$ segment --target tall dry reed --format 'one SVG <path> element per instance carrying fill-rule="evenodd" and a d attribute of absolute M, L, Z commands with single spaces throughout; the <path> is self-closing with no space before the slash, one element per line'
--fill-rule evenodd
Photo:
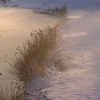
<path fill-rule="evenodd" d="M 12 74 L 22 81 L 25 83 L 29 82 L 33 79 L 37 77 L 44 77 L 48 74 L 47 70 L 48 66 L 48 59 L 54 51 L 56 49 L 57 43 L 57 26 L 53 27 L 48 27 L 50 26 L 46 27 L 44 30 L 38 29 L 40 30 L 36 30 L 31 33 L 31 39 L 26 41 L 23 45 L 22 50 L 19 46 L 17 49 L 17 52 L 15 54 L 15 60 L 13 61 L 11 60 L 7 62 L 12 66 L 10 72 Z"/>

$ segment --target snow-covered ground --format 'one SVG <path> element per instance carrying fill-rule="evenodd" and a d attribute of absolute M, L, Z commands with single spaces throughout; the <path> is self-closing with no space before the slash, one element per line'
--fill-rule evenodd
<path fill-rule="evenodd" d="M 58 22 L 58 18 L 54 16 L 45 15 L 32 12 L 34 11 L 30 9 L 25 9 L 9 8 L 0 8 L 0 73 L 2 72 L 2 76 L 0 75 L 0 83 L 3 82 L 9 81 L 10 80 L 6 74 L 6 73 L 8 69 L 8 65 L 9 67 L 8 63 L 5 63 L 5 61 L 4 56 L 5 58 L 7 54 L 10 58 L 13 58 L 14 57 L 14 53 L 16 52 L 17 47 L 22 47 L 23 43 L 25 43 L 26 40 L 30 39 L 30 33 L 32 30 L 33 29 L 37 29 L 46 27 L 48 25 L 52 26 L 56 24 Z"/>
<path fill-rule="evenodd" d="M 100 20 L 99 22 L 100 14 L 100 0 L 29 0 L 31 1 L 23 0 L 16 0 L 18 1 L 13 1 L 9 3 L 9 5 L 14 4 L 18 4 L 19 7 L 30 8 L 46 8 L 51 7 L 60 6 L 64 4 L 67 4 L 68 8 L 68 17 L 69 19 L 64 22 L 61 31 L 62 36 L 64 37 L 65 41 L 69 41 L 69 44 L 65 43 L 65 47 L 68 47 L 67 45 L 69 45 L 69 51 L 68 56 L 70 55 L 71 59 L 70 63 L 68 66 L 68 70 L 64 72 L 60 72 L 58 73 L 54 76 L 53 77 L 50 83 L 51 86 L 45 88 L 48 92 L 49 93 L 48 95 L 51 99 L 52 100 L 100 100 L 100 30 L 99 32 L 100 26 Z M 44 5 L 44 2 L 46 2 L 46 5 Z M 2 39 L 2 34 L 0 38 Z"/>
<path fill-rule="evenodd" d="M 100 11 L 94 12 L 84 12 L 83 16 L 81 11 L 77 12 L 75 10 L 74 14 L 78 16 L 80 16 L 81 14 L 82 17 L 75 19 L 70 19 L 65 22 L 64 25 L 63 31 L 64 37 L 67 41 L 68 38 L 70 45 L 69 49 L 70 53 L 67 55 L 70 55 L 71 59 L 71 62 L 69 66 L 68 64 L 68 70 L 65 72 L 59 73 L 55 76 L 54 76 L 52 81 L 51 83 L 51 87 L 47 88 L 48 92 L 49 90 L 49 95 L 52 99 L 53 100 L 100 100 L 100 60 L 100 36 L 99 32 L 100 24 L 99 19 L 100 15 Z M 67 27 L 69 31 L 67 34 Z M 66 45 L 67 47 L 67 42 Z"/>
<path fill-rule="evenodd" d="M 69 44 L 68 45 L 70 44 L 69 49 L 70 53 L 67 55 L 70 55 L 71 59 L 71 63 L 68 66 L 68 70 L 65 72 L 59 73 L 55 76 L 54 76 L 52 81 L 51 82 L 51 87 L 47 88 L 49 95 L 52 99 L 53 100 L 100 100 L 100 57 L 100 30 L 99 32 L 100 26 L 100 20 L 99 22 L 100 14 L 100 9 L 98 5 L 100 5 L 100 1 L 98 0 L 92 1 L 94 0 L 87 0 L 89 1 L 83 0 L 76 0 L 71 3 L 70 6 L 74 5 L 73 8 L 69 8 L 71 9 L 71 12 L 69 12 L 69 17 L 70 19 L 65 22 L 62 29 L 62 33 L 64 37 L 64 39 L 69 40 Z M 67 48 L 67 44 L 66 42 L 66 46 Z M 72 9 L 75 8 L 75 10 Z"/>

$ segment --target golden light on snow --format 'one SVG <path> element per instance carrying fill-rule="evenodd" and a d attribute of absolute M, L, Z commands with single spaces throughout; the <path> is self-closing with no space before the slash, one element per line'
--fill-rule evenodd
<path fill-rule="evenodd" d="M 79 37 L 84 36 L 88 34 L 87 32 L 77 32 L 79 33 L 74 33 L 62 34 L 63 39 L 64 38 L 68 38 Z"/>
<path fill-rule="evenodd" d="M 0 8 L 0 72 L 3 72 L 3 74 L 6 66 L 7 66 L 4 60 L 4 57 L 7 55 L 12 58 L 13 57 L 17 47 L 21 47 L 26 40 L 30 39 L 30 33 L 32 30 L 32 29 L 36 30 L 35 29 L 43 28 L 47 26 L 48 25 L 52 26 L 56 24 L 58 21 L 57 17 L 55 17 L 47 15 L 34 13 L 33 10 L 29 9 L 24 9 L 8 8 Z"/>
<path fill-rule="evenodd" d="M 65 18 L 74 19 L 78 19 L 82 17 L 81 15 L 77 16 L 69 16 Z"/>

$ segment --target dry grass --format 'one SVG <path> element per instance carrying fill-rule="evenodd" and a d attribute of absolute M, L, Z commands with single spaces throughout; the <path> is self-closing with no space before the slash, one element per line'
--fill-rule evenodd
<path fill-rule="evenodd" d="M 6 86 L 6 88 L 2 88 L 1 86 L 0 91 L 0 100 L 49 100 L 51 99 L 48 99 L 47 94 L 47 92 L 42 90 L 43 89 L 34 89 L 36 90 L 32 89 L 31 90 L 30 92 L 27 92 L 25 87 L 22 85 L 20 84 L 22 83 L 13 83 L 13 82 L 9 85 L 11 86 Z"/>
<path fill-rule="evenodd" d="M 64 5 L 63 6 L 59 8 L 60 7 L 53 8 L 55 9 L 51 9 L 52 12 L 57 14 L 61 16 L 65 16 L 65 15 L 67 12 L 67 7 L 68 6 Z"/>
<path fill-rule="evenodd" d="M 0 91 L 0 100 L 21 100 L 21 94 L 25 93 L 24 92 L 20 83 L 20 85 L 17 83 L 13 83 L 13 82 L 9 85 L 11 86 L 6 86 L 6 88 L 5 88 L 1 86 Z"/>
<path fill-rule="evenodd" d="M 54 57 L 52 55 L 55 51 L 58 44 L 57 30 L 57 26 L 53 27 L 49 27 L 49 26 L 45 28 L 47 29 L 42 30 L 40 29 L 37 31 L 32 30 L 34 31 L 31 33 L 31 39 L 25 42 L 25 43 L 22 48 L 21 50 L 18 46 L 17 51 L 15 55 L 15 60 L 13 61 L 9 58 L 11 60 L 7 62 L 12 66 L 10 70 L 10 74 L 12 74 L 17 77 L 20 81 L 22 81 L 26 84 L 37 77 L 46 77 L 48 73 L 47 68 L 49 68 L 49 65 L 51 61 L 53 64 L 53 61 Z M 58 64 L 54 63 L 55 64 L 57 65 Z M 57 67 L 56 65 L 55 67 Z"/>
<path fill-rule="evenodd" d="M 8 63 L 13 67 L 10 67 L 10 74 L 14 75 L 15 76 L 26 85 L 33 80 L 38 77 L 44 78 L 47 77 L 48 73 L 48 68 L 52 67 L 52 66 L 56 68 L 56 69 L 61 71 L 62 70 L 65 68 L 65 65 L 62 58 L 60 57 L 60 53 L 58 52 L 56 52 L 59 42 L 58 40 L 59 40 L 57 32 L 57 25 L 53 27 L 47 27 L 43 30 L 40 29 L 35 31 L 33 29 L 33 32 L 31 34 L 31 39 L 25 42 L 25 43 L 22 48 L 22 50 L 19 46 L 17 49 L 17 52 L 15 54 L 15 60 L 11 60 L 10 57 Z"/>
<path fill-rule="evenodd" d="M 62 16 L 64 17 L 66 15 L 67 11 L 67 7 L 68 6 L 64 5 L 60 7 L 51 8 L 45 9 L 39 9 L 33 10 L 38 13 L 49 14 L 53 15 Z"/>

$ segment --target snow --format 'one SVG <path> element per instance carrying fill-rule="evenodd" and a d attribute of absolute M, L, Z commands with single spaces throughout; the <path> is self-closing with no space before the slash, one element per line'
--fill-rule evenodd
<path fill-rule="evenodd" d="M 99 19 L 100 15 L 100 11 L 96 11 L 98 12 L 89 12 L 85 14 L 81 18 L 77 19 L 70 19 L 65 22 L 62 35 L 64 35 L 64 39 L 68 39 L 70 44 L 70 51 L 68 55 L 70 55 L 71 59 L 71 63 L 68 66 L 68 68 L 66 72 L 62 72 L 53 77 L 53 79 L 51 82 L 51 87 L 47 88 L 47 89 L 52 100 L 99 100 L 100 98 L 100 72 L 99 74 L 100 69 L 99 64 L 100 66 L 100 61 L 99 63 L 100 57 L 100 36 L 99 32 L 100 24 Z M 70 28 L 70 29 L 68 33 L 66 33 L 67 27 L 69 24 Z M 68 45 L 66 42 L 66 46 Z M 76 12 L 77 13 L 75 10 L 74 13 Z M 95 21 L 93 20 L 96 19 Z"/>
<path fill-rule="evenodd" d="M 91 0 L 85 1 L 87 0 L 81 1 L 83 0 L 77 0 L 72 2 L 75 2 L 70 4 L 71 13 L 69 10 L 69 16 L 66 18 L 70 18 L 69 19 L 65 21 L 62 29 L 63 31 L 62 36 L 63 34 L 64 39 L 68 39 L 70 44 L 70 54 L 67 54 L 71 56 L 71 64 L 68 65 L 68 70 L 65 72 L 58 72 L 57 75 L 54 76 L 50 84 L 52 86 L 45 89 L 49 92 L 49 96 L 50 96 L 52 100 L 99 100 L 100 98 L 100 77 L 99 79 L 100 75 L 99 73 L 100 69 L 99 65 L 100 65 L 99 59 L 100 61 L 100 33 L 99 35 L 100 24 L 99 20 L 100 14 L 100 9 L 98 5 L 100 5 L 100 1 L 98 0 L 95 1 Z M 69 30 L 67 34 L 67 27 L 68 29 Z M 51 2 L 53 2 L 54 5 L 54 1 L 57 1 L 55 0 Z M 61 2 L 60 0 L 59 1 L 55 3 Z M 61 1 L 63 2 L 64 1 L 66 0 Z M 88 4 L 91 3 L 91 5 Z M 74 10 L 72 9 L 75 8 Z M 66 45 L 67 47 L 67 42 Z"/>
<path fill-rule="evenodd" d="M 49 86 L 44 88 L 44 90 L 48 91 L 49 94 L 47 95 L 53 100 L 100 100 L 100 30 L 99 32 L 100 26 L 100 20 L 99 22 L 100 14 L 100 0 L 29 0 L 31 1 L 25 0 L 15 0 L 17 1 L 12 1 L 7 3 L 7 5 L 11 6 L 16 4 L 19 6 L 17 7 L 26 8 L 47 8 L 60 6 L 64 4 L 66 4 L 68 7 L 68 14 L 66 19 L 69 18 L 63 24 L 63 26 L 61 30 L 63 38 L 68 41 L 69 41 L 69 44 L 65 43 L 65 47 L 67 47 L 68 44 L 69 46 L 69 51 L 68 56 L 69 54 L 71 58 L 71 62 L 68 66 L 68 67 L 67 71 L 63 72 L 59 72 L 53 76 Z M 46 2 L 46 5 L 44 5 L 44 2 Z M 1 37 L 3 35 L 0 35 L 0 39 Z"/>
<path fill-rule="evenodd" d="M 13 59 L 14 57 L 14 53 L 15 53 L 17 48 L 20 47 L 22 47 L 23 43 L 25 43 L 26 40 L 30 39 L 30 33 L 32 30 L 32 29 L 36 30 L 35 29 L 41 28 L 41 29 L 47 26 L 48 25 L 52 26 L 58 22 L 58 18 L 54 16 L 44 15 L 45 14 L 34 13 L 33 10 L 29 9 L 11 8 L 0 8 L 0 74 L 2 71 L 2 76 L 0 76 L 0 83 L 2 83 L 1 81 L 5 82 L 6 83 L 8 81 L 12 81 L 9 79 L 12 79 L 8 76 L 7 71 L 9 70 L 8 67 L 9 66 L 6 62 L 5 64 L 5 59 L 4 59 L 6 56 L 7 55 L 11 58 Z"/>

